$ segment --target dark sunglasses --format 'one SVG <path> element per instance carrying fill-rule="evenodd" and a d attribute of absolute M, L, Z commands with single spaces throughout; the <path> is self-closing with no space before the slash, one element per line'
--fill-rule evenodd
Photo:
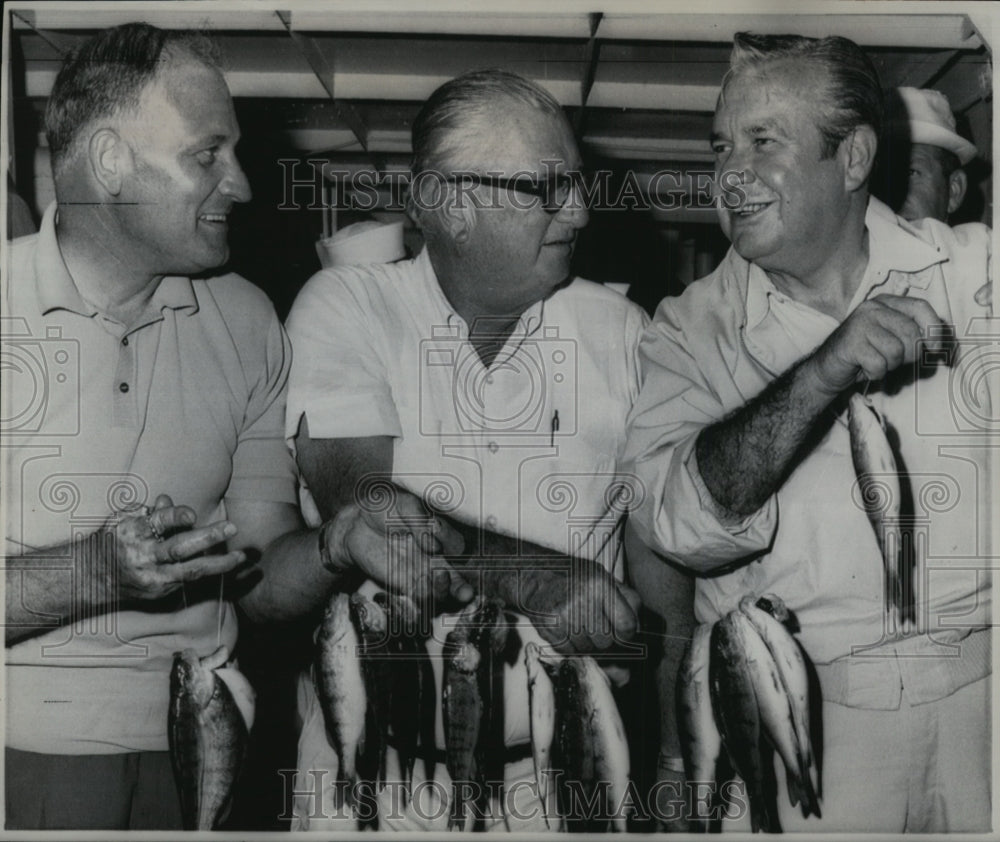
<path fill-rule="evenodd" d="M 557 213 L 565 206 L 574 187 L 586 183 L 583 173 L 561 174 L 547 178 L 540 178 L 527 175 L 509 179 L 501 177 L 479 174 L 470 172 L 450 177 L 446 180 L 453 183 L 478 184 L 534 196 L 541 200 L 540 207 L 548 214 L 553 215 Z"/>

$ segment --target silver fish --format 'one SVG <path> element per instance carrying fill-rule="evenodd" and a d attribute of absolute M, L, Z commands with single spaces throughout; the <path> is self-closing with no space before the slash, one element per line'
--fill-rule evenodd
<path fill-rule="evenodd" d="M 884 597 L 885 609 L 891 634 L 900 631 L 903 617 L 911 613 L 904 609 L 903 583 L 901 577 L 900 541 L 893 542 L 887 541 L 887 531 L 890 524 L 899 524 L 901 497 L 900 476 L 892 448 L 886 435 L 884 420 L 865 397 L 854 391 L 850 396 L 848 408 L 848 422 L 853 463 L 863 504 L 868 518 L 874 530 L 883 561 L 885 585 Z"/>
<path fill-rule="evenodd" d="M 319 697 L 329 738 L 338 758 L 338 780 L 346 783 L 346 803 L 353 804 L 357 775 L 356 761 L 358 749 L 364 735 L 367 701 L 359 652 L 360 639 L 351 618 L 350 599 L 346 593 L 336 593 L 329 602 L 317 635 L 317 654 L 314 666 L 317 692 Z"/>
<path fill-rule="evenodd" d="M 764 722 L 785 765 L 789 797 L 793 807 L 801 801 L 803 818 L 813 814 L 821 818 L 819 803 L 819 771 L 811 737 L 809 683 L 807 668 L 802 650 L 783 624 L 770 614 L 755 605 L 752 597 L 743 597 L 738 608 L 767 650 L 767 658 L 761 653 L 761 669 L 768 680 L 758 683 L 758 698 Z M 768 594 L 767 602 L 781 611 L 785 608 L 778 597 Z"/>
<path fill-rule="evenodd" d="M 709 675 L 710 657 L 711 623 L 703 623 L 696 627 L 681 664 L 677 681 L 677 720 L 681 735 L 681 745 L 686 777 L 689 784 L 700 783 L 715 785 L 718 763 L 722 750 L 722 738 L 717 725 L 712 707 Z M 706 817 L 691 816 L 690 820 L 697 829 L 707 830 Z"/>
<path fill-rule="evenodd" d="M 556 701 L 556 729 L 553 756 L 554 766 L 562 772 L 558 789 L 561 810 L 570 831 L 603 832 L 609 828 L 622 832 L 626 831 L 627 819 L 621 810 L 629 786 L 630 758 L 623 725 L 607 676 L 590 655 L 566 657 L 559 665 L 554 684 Z M 598 803 L 598 815 L 582 816 L 573 812 L 580 805 L 580 794 L 590 803 L 599 787 L 603 788 L 603 803 Z"/>
<path fill-rule="evenodd" d="M 168 714 L 168 739 L 171 759 L 181 803 L 184 830 L 211 830 L 224 820 L 230 809 L 235 785 L 246 754 L 253 717 L 254 693 L 246 679 L 234 668 L 224 666 L 229 659 L 228 647 L 220 646 L 214 653 L 201 659 L 191 648 L 175 654 L 170 679 L 170 702 Z"/>
<path fill-rule="evenodd" d="M 538 795 L 541 802 L 545 824 L 549 826 L 548 810 L 553 803 L 554 779 L 551 773 L 551 751 L 555 730 L 555 694 L 552 682 L 542 665 L 540 647 L 534 641 L 525 645 L 525 659 L 529 696 L 529 716 L 532 753 Z"/>
<path fill-rule="evenodd" d="M 772 793 L 767 792 L 765 786 L 766 764 L 770 762 L 771 753 L 763 751 L 761 716 L 751 669 L 747 659 L 748 646 L 744 636 L 748 624 L 739 621 L 740 613 L 734 610 L 713 625 L 710 640 L 710 687 L 713 708 L 726 751 L 734 769 L 744 781 L 750 803 L 752 831 L 780 832 L 780 824 Z"/>

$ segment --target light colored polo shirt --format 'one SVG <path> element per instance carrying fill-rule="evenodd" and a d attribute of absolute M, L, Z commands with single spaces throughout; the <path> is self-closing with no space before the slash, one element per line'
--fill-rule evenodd
<path fill-rule="evenodd" d="M 164 277 L 144 314 L 130 328 L 97 313 L 79 294 L 61 258 L 55 235 L 55 204 L 46 211 L 39 234 L 14 242 L 4 268 L 3 311 L 4 390 L 3 485 L 5 555 L 52 546 L 95 531 L 113 511 L 152 503 L 160 493 L 194 509 L 202 525 L 224 517 L 226 498 L 295 503 L 295 469 L 283 439 L 284 402 L 290 358 L 288 340 L 265 294 L 234 273 L 205 280 Z M 236 616 L 217 578 L 186 586 L 175 598 L 142 611 L 124 610 L 63 626 L 6 649 L 7 743 L 17 749 L 50 753 L 81 754 L 167 749 L 168 676 L 174 652 L 191 646 L 204 656 L 222 642 L 232 647 L 236 638 Z M 55 556 L 43 562 L 71 574 L 68 562 Z"/>

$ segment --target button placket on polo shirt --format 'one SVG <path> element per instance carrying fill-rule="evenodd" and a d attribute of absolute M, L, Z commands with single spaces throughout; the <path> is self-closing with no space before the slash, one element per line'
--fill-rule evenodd
<path fill-rule="evenodd" d="M 115 337 L 117 345 L 117 359 L 111 384 L 112 420 L 112 427 L 134 427 L 138 422 L 138 392 L 136 380 L 137 364 L 137 345 L 133 331 L 129 331 L 117 322 L 101 317 L 104 330 Z"/>

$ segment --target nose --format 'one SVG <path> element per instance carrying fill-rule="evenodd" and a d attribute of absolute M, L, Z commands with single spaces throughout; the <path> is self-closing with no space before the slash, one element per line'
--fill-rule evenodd
<path fill-rule="evenodd" d="M 574 181 L 566 201 L 557 213 L 556 218 L 576 229 L 584 228 L 589 220 L 589 212 L 579 185 Z"/>
<path fill-rule="evenodd" d="M 754 182 L 756 178 L 753 168 L 746 156 L 738 153 L 734 150 L 728 157 L 725 162 L 716 165 L 715 198 L 728 206 L 738 206 L 744 197 L 743 187 Z"/>
<path fill-rule="evenodd" d="M 219 187 L 220 192 L 235 202 L 246 203 L 252 198 L 252 192 L 247 178 L 236 157 L 232 156 L 228 167 Z"/>

